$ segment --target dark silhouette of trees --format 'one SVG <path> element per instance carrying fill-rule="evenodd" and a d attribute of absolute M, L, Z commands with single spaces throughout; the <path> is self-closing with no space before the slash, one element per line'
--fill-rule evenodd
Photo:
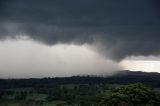
<path fill-rule="evenodd" d="M 137 72 L 125 71 L 121 71 L 115 75 L 109 77 L 91 76 L 76 76 L 70 77 L 52 78 L 39 78 L 21 79 L 0 79 L 0 89 L 20 88 L 31 87 L 35 88 L 35 89 L 39 88 L 48 87 L 46 88 L 54 87 L 58 85 L 69 84 L 86 84 L 90 85 L 105 84 L 128 84 L 140 82 L 141 83 L 155 87 L 160 87 L 160 74 L 158 73 L 153 73 Z"/>

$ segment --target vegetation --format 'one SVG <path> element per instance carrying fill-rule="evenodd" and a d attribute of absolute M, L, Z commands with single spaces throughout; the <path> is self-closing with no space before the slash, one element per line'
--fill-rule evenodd
<path fill-rule="evenodd" d="M 146 83 L 144 79 L 144 81 L 141 79 L 147 77 L 149 78 L 150 76 L 143 73 L 144 74 L 129 74 L 125 75 L 123 74 L 125 73 L 114 76 L 105 78 L 105 77 L 82 76 L 62 78 L 55 78 L 33 79 L 11 79 L 3 80 L 5 79 L 0 80 L 0 106 L 159 106 L 160 104 L 160 95 L 159 78 L 158 80 L 159 75 L 151 73 L 152 77 L 151 79 L 150 77 L 150 82 Z M 127 79 L 129 81 L 124 81 Z M 135 83 L 137 82 L 142 82 L 140 83 Z M 137 75 L 139 76 L 141 77 L 137 77 Z"/>
<path fill-rule="evenodd" d="M 124 86 L 112 89 L 110 92 L 104 99 L 101 103 L 102 106 L 104 105 L 105 106 L 156 106 L 160 105 L 160 95 L 158 94 L 154 91 L 141 84 L 131 84 L 133 85 Z"/>

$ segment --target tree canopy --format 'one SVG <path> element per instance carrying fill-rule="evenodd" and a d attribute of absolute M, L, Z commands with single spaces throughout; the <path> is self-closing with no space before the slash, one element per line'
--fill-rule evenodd
<path fill-rule="evenodd" d="M 154 91 L 154 90 L 147 87 L 139 83 L 135 84 L 133 84 L 125 86 L 120 86 L 122 87 L 115 88 L 110 91 L 108 95 L 106 95 L 100 104 L 100 106 L 158 106 L 160 103 L 160 95 L 155 92 Z"/>

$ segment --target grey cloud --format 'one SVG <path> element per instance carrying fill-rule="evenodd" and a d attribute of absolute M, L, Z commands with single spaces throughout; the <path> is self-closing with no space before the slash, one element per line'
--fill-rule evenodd
<path fill-rule="evenodd" d="M 160 36 L 160 15 L 159 0 L 96 0 L 33 0 L 1 0 L 0 5 L 0 38 L 3 39 L 10 37 L 13 38 L 24 34 L 37 41 L 42 42 L 46 44 L 52 45 L 58 43 L 72 43 L 81 44 L 85 43 L 92 44 L 96 42 L 101 43 L 101 47 L 97 48 L 101 54 L 108 54 L 112 59 L 121 60 L 127 56 L 148 55 L 160 55 L 160 48 L 159 44 Z"/>

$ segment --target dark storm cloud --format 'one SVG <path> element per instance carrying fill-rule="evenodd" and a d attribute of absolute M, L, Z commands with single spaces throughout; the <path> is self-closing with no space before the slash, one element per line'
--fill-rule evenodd
<path fill-rule="evenodd" d="M 101 47 L 97 49 L 105 55 L 107 51 L 107 54 L 112 58 L 117 60 L 122 59 L 127 56 L 136 55 L 156 55 L 160 54 L 160 15 L 159 0 L 0 0 L 0 35 L 1 39 L 8 37 L 14 38 L 18 35 L 26 35 L 33 39 L 50 45 L 58 43 L 74 43 L 78 44 L 89 43 L 91 44 L 97 42 L 101 43 Z"/>

